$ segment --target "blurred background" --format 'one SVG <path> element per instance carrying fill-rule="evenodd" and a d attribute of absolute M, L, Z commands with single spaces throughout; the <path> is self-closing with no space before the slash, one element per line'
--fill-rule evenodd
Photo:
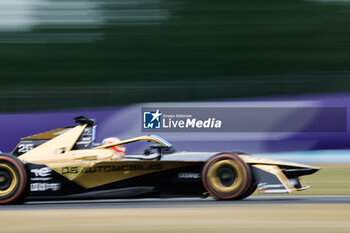
<path fill-rule="evenodd" d="M 68 0 L 14 0 L 8 1 L 0 0 L 0 112 L 40 111 L 123 105 L 145 102 L 222 100 L 228 98 L 294 95 L 304 93 L 347 92 L 350 88 L 349 70 L 350 54 L 350 3 L 345 0 L 286 0 L 282 1 L 268 0 L 219 0 L 215 1 L 200 0 Z"/>
<path fill-rule="evenodd" d="M 237 106 L 280 107 L 350 107 L 350 1 L 314 0 L 257 1 L 225 0 L 212 1 L 182 0 L 71 0 L 67 1 L 39 0 L 20 0 L 0 1 L 0 116 L 1 122 L 0 131 L 5 134 L 0 143 L 0 150 L 9 151 L 18 143 L 18 138 L 39 132 L 72 124 L 72 117 L 79 115 L 86 115 L 96 119 L 99 126 L 97 136 L 99 141 L 108 136 L 126 138 L 142 134 L 140 125 L 140 108 L 144 106 L 180 106 L 184 107 L 209 106 L 233 107 Z M 345 132 L 322 132 L 308 133 L 288 132 L 284 134 L 273 132 L 265 134 L 247 133 L 206 134 L 198 133 L 159 133 L 183 150 L 228 150 L 233 147 L 251 153 L 279 152 L 334 149 L 350 149 L 350 129 Z M 275 123 L 287 125 L 292 115 Z"/>
<path fill-rule="evenodd" d="M 97 119 L 97 142 L 109 136 L 116 136 L 122 139 L 141 135 L 141 107 L 197 107 L 235 107 L 239 106 L 272 107 L 335 107 L 346 108 L 348 123 L 350 103 L 350 0 L 120 0 L 0 0 L 0 151 L 10 152 L 22 137 L 48 130 L 74 124 L 72 118 L 81 115 Z M 141 210 L 122 210 L 122 214 L 103 210 L 103 215 L 97 216 L 98 211 L 84 211 L 69 215 L 64 212 L 58 217 L 52 212 L 37 213 L 0 211 L 2 228 L 9 232 L 57 232 L 64 226 L 67 232 L 112 230 L 138 227 L 134 232 L 144 232 L 143 226 L 154 226 L 156 232 L 184 232 L 178 222 L 182 221 L 188 232 L 208 232 L 214 230 L 221 232 L 231 232 L 238 229 L 247 232 L 274 232 L 278 231 L 293 232 L 309 232 L 312 227 L 318 232 L 349 232 L 349 205 L 343 204 L 332 206 L 288 205 L 277 209 L 260 205 L 236 205 L 227 215 L 222 206 L 217 210 L 200 208 L 193 214 L 179 209 L 179 215 L 187 218 L 174 217 L 172 207 L 167 215 L 158 210 L 139 215 Z M 347 122 L 345 132 L 278 132 L 185 133 L 158 133 L 173 144 L 178 150 L 199 151 L 224 151 L 241 150 L 259 156 L 320 165 L 323 170 L 305 179 L 312 187 L 301 195 L 350 195 L 350 127 Z M 287 116 L 275 124 L 288 124 L 292 116 Z M 145 220 L 137 225 L 129 219 Z M 89 225 L 87 220 L 90 214 L 93 218 Z M 77 225 L 77 216 L 84 220 Z M 188 221 L 201 217 L 193 224 Z M 58 222 L 64 215 L 68 218 Z M 16 224 L 19 220 L 25 224 Z M 163 217 L 173 222 L 166 222 Z M 37 224 L 38 219 L 44 220 Z"/>

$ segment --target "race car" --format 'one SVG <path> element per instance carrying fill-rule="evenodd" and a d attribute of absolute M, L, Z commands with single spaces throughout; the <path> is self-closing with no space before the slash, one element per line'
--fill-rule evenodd
<path fill-rule="evenodd" d="M 239 200 L 249 196 L 258 188 L 260 193 L 288 193 L 309 188 L 300 181 L 300 176 L 312 174 L 319 170 L 318 167 L 254 157 L 244 153 L 235 151 L 227 152 L 177 152 L 171 143 L 156 135 L 147 135 L 100 145 L 95 143 L 95 127 L 94 120 L 82 116 L 74 118 L 77 124 L 73 127 L 65 127 L 22 138 L 14 150 L 8 154 L 0 153 L 0 204 L 21 203 L 27 201 L 46 200 L 124 198 L 167 197 L 205 197 L 212 196 L 217 199 L 228 200 Z M 126 146 L 122 155 L 116 153 L 115 147 Z M 131 154 L 125 152 L 133 147 L 137 149 L 141 149 L 139 153 Z"/>

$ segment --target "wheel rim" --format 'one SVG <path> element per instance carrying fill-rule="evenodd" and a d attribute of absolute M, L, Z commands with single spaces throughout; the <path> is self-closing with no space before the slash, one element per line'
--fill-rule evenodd
<path fill-rule="evenodd" d="M 243 180 L 243 171 L 241 167 L 235 161 L 227 159 L 228 160 L 224 160 L 216 162 L 209 168 L 208 173 L 208 181 L 211 187 L 217 192 L 219 192 L 225 195 L 230 195 L 237 191 L 242 184 Z"/>
<path fill-rule="evenodd" d="M 220 183 L 225 186 L 228 187 L 230 187 L 235 181 L 237 177 L 237 172 L 229 167 L 227 166 L 221 166 L 223 167 L 219 167 L 216 174 L 219 179 Z"/>
<path fill-rule="evenodd" d="M 7 164 L 0 164 L 0 197 L 4 197 L 10 194 L 15 190 L 18 183 L 18 177 L 16 172 L 14 168 L 11 166 Z"/>

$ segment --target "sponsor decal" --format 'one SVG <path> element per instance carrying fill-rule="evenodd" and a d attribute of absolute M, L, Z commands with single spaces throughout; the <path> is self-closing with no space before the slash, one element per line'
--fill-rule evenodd
<path fill-rule="evenodd" d="M 200 174 L 198 173 L 179 173 L 178 176 L 178 178 L 183 179 L 198 179 L 200 178 Z"/>
<path fill-rule="evenodd" d="M 33 181 L 47 181 L 52 180 L 52 177 L 35 177 L 30 179 Z"/>
<path fill-rule="evenodd" d="M 283 188 L 285 187 L 281 184 L 272 184 L 264 183 L 260 183 L 258 184 L 258 188 L 259 190 L 270 189 L 278 189 Z"/>
<path fill-rule="evenodd" d="M 289 192 L 285 189 L 272 189 L 268 190 L 261 190 L 258 192 L 265 194 L 278 194 L 287 193 Z"/>
<path fill-rule="evenodd" d="M 31 180 L 34 181 L 47 181 L 52 179 L 51 175 L 52 169 L 48 167 L 41 167 L 43 168 L 32 169 L 29 171 L 35 175 L 35 177 L 31 177 Z"/>
<path fill-rule="evenodd" d="M 77 149 L 81 149 L 88 148 L 92 143 L 95 139 L 95 132 L 96 134 L 95 126 L 91 127 L 86 127 L 76 143 L 75 148 Z"/>
<path fill-rule="evenodd" d="M 263 183 L 259 183 L 258 186 L 259 192 L 262 193 L 266 194 L 283 193 L 288 193 L 288 190 L 281 184 L 273 184 Z"/>
<path fill-rule="evenodd" d="M 61 171 L 63 175 L 64 174 L 76 174 L 80 172 L 85 173 L 98 173 L 105 172 L 103 173 L 116 172 L 136 171 L 149 170 L 161 170 L 163 165 L 159 164 L 129 164 L 129 165 L 109 166 L 86 167 L 81 168 L 77 167 L 63 167 Z"/>
<path fill-rule="evenodd" d="M 31 169 L 30 171 L 37 177 L 46 177 L 51 175 L 52 169 L 48 167 L 42 167 L 44 168 L 36 169 Z"/>
<path fill-rule="evenodd" d="M 59 183 L 34 183 L 30 184 L 30 191 L 34 192 L 41 191 L 46 191 L 50 190 L 52 191 L 56 191 L 61 189 L 61 184 Z"/>

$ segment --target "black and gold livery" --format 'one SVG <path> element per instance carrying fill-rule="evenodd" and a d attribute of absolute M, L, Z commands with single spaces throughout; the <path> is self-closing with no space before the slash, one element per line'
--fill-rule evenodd
<path fill-rule="evenodd" d="M 316 172 L 319 168 L 299 164 L 256 158 L 240 152 L 209 153 L 199 152 L 177 152 L 169 142 L 155 135 L 142 136 L 120 141 L 112 144 L 98 145 L 94 144 L 94 136 L 95 128 L 93 120 L 81 116 L 76 118 L 77 126 L 62 128 L 23 138 L 11 154 L 0 154 L 0 204 L 18 203 L 28 200 L 66 199 L 124 198 L 159 197 L 184 197 L 192 196 L 205 197 L 210 195 L 220 199 L 235 200 L 245 198 L 251 194 L 258 188 L 261 193 L 287 193 L 303 190 L 307 188 L 298 177 Z M 121 145 L 129 146 L 140 141 L 152 143 L 143 152 L 135 155 L 118 156 L 110 148 Z"/>

